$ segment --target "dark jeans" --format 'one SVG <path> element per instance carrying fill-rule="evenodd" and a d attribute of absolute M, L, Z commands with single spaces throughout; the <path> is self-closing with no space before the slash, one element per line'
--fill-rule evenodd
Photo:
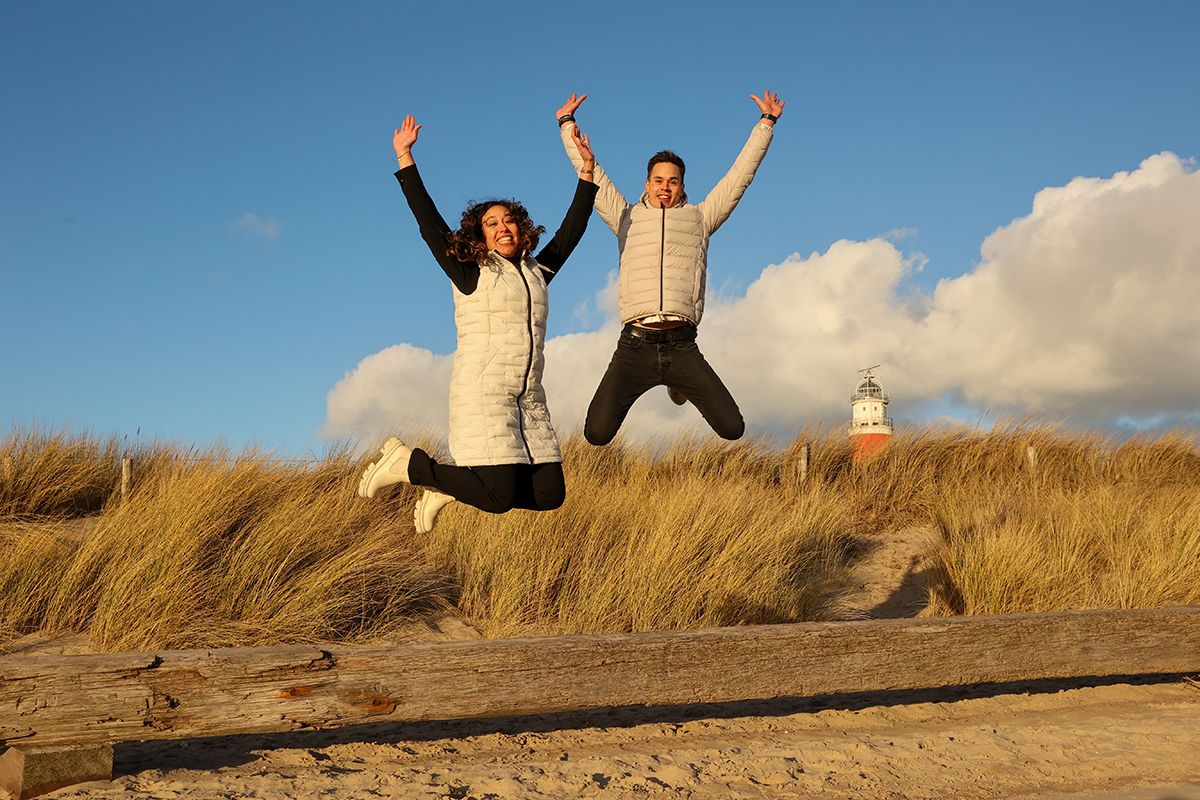
<path fill-rule="evenodd" d="M 559 508 L 565 500 L 565 483 L 561 462 L 556 462 L 536 465 L 522 464 L 464 467 L 437 463 L 423 449 L 413 449 L 408 468 L 411 483 L 431 488 L 452 496 L 458 500 L 490 513 L 503 513 L 512 509 L 551 510 Z"/>
<path fill-rule="evenodd" d="M 697 329 L 691 325 L 664 331 L 650 331 L 626 325 L 620 336 L 616 350 L 589 407 L 584 430 L 585 437 L 592 445 L 605 445 L 614 438 L 634 402 L 644 393 L 655 386 L 664 385 L 676 390 L 693 403 L 711 427 L 722 438 L 736 440 L 744 434 L 745 425 L 735 400 L 702 355 L 695 342 Z"/>

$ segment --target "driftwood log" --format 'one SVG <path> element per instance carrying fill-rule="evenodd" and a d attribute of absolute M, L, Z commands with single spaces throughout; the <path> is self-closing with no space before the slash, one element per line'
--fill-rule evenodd
<path fill-rule="evenodd" d="M 379 647 L 299 646 L 82 655 L 0 656 L 0 746 L 93 746 L 111 742 L 298 730 L 373 722 L 501 716 L 633 705 L 669 705 L 869 691 L 913 689 L 1054 678 L 1200 672 L 1200 607 L 1151 610 L 1093 611 L 929 619 L 791 624 L 635 634 L 591 635 Z"/>

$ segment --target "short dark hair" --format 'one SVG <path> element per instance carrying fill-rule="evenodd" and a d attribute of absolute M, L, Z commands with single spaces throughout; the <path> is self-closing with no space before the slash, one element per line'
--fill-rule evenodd
<path fill-rule="evenodd" d="M 685 174 L 685 165 L 682 158 L 672 151 L 668 150 L 662 150 L 653 155 L 649 160 L 647 166 L 647 180 L 649 178 L 654 166 L 659 163 L 668 163 L 673 164 L 679 167 L 681 180 L 682 181 Z"/>
<path fill-rule="evenodd" d="M 545 232 L 545 228 L 534 224 L 525 206 L 515 199 L 492 199 L 479 202 L 472 202 L 463 212 L 458 230 L 448 234 L 448 255 L 463 263 L 481 263 L 487 256 L 488 250 L 484 242 L 482 227 L 482 220 L 486 211 L 496 205 L 504 207 L 514 218 L 518 226 L 521 249 L 530 253 L 536 249 L 541 234 Z"/>

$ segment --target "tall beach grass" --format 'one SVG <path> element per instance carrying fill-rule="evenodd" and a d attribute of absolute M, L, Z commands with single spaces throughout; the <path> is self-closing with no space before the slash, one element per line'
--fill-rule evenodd
<path fill-rule="evenodd" d="M 758 443 L 730 444 L 681 440 L 655 458 L 650 448 L 619 443 L 599 450 L 574 437 L 563 453 L 570 496 L 562 509 L 553 514 L 517 512 L 496 516 L 453 505 L 426 545 L 431 558 L 454 576 L 461 589 L 460 609 L 489 635 L 651 630 L 823 619 L 831 615 L 842 582 L 852 506 L 819 480 L 799 485 L 778 479 L 780 457 Z"/>
<path fill-rule="evenodd" d="M 124 442 L 72 434 L 19 431 L 0 441 L 0 643 L 34 631 L 84 633 L 103 650 L 382 639 L 430 615 L 456 612 L 490 636 L 644 630 L 823 619 L 835 616 L 856 547 L 886 531 L 926 526 L 938 537 L 928 613 L 948 614 L 1200 603 L 1200 461 L 1194 437 L 1179 435 L 1121 442 L 1034 425 L 1011 425 L 985 432 L 919 430 L 898 434 L 884 452 L 855 465 L 843 432 L 807 431 L 782 450 L 754 441 L 725 444 L 709 437 L 646 445 L 620 443 L 595 449 L 573 436 L 564 447 L 569 500 L 557 512 L 490 515 L 457 503 L 445 509 L 433 535 L 416 537 L 410 517 L 419 489 L 400 485 L 367 502 L 354 494 L 365 460 L 340 449 L 313 464 L 294 465 L 257 453 L 154 445 L 136 449 L 134 488 L 125 503 L 116 494 Z M 811 460 L 803 481 L 797 467 L 802 446 L 811 446 Z M 73 536 L 72 521 L 88 519 L 87 535 Z"/>

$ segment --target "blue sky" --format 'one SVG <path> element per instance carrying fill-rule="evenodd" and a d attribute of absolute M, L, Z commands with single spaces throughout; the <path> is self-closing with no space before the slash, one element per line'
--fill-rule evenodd
<path fill-rule="evenodd" d="M 770 86 L 788 102 L 771 151 L 752 188 L 710 247 L 710 286 L 737 297 L 769 264 L 888 234 L 924 268 L 903 278 L 903 290 L 923 295 L 978 266 L 984 237 L 1029 212 L 1036 192 L 1084 176 L 1108 178 L 1166 150 L 1186 160 L 1200 155 L 1200 113 L 1192 96 L 1200 75 L 1196 43 L 1200 5 L 1191 2 L 841 3 L 492 4 L 8 2 L 0 12 L 3 190 L 0 194 L 0 334 L 5 362 L 0 425 L 40 424 L 198 443 L 255 443 L 293 455 L 321 448 L 328 392 L 366 357 L 401 342 L 444 355 L 455 346 L 449 284 L 427 255 L 394 180 L 390 132 L 410 112 L 424 125 L 415 154 L 434 196 L 449 220 L 473 197 L 516 195 L 552 231 L 571 196 L 574 178 L 558 143 L 553 111 L 571 90 L 590 94 L 579 117 L 617 186 L 636 197 L 647 155 L 668 146 L 688 159 L 688 191 L 701 194 L 723 174 L 758 114 L 747 95 Z M 552 291 L 551 335 L 596 329 L 595 315 L 576 313 L 603 289 L 617 258 L 611 235 L 595 217 L 586 238 Z"/>

